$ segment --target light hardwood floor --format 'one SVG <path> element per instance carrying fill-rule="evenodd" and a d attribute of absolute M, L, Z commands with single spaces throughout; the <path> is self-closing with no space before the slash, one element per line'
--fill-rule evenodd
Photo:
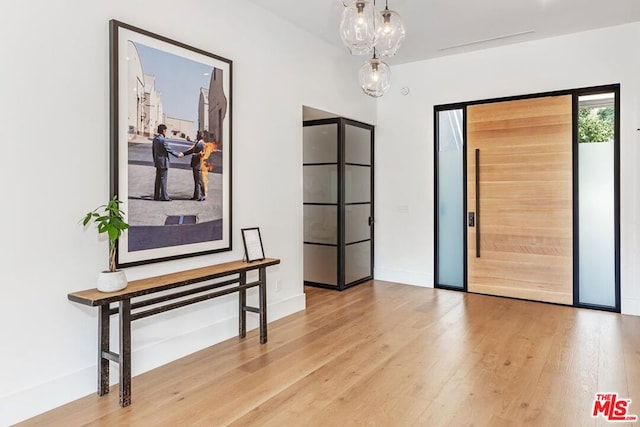
<path fill-rule="evenodd" d="M 547 304 L 374 281 L 340 292 L 306 287 L 308 309 L 269 324 L 269 342 L 261 347 L 256 329 L 243 340 L 234 338 L 133 378 L 133 405 L 119 408 L 117 384 L 106 397 L 88 396 L 27 421 L 20 425 L 65 426 L 93 425 L 114 426 L 468 426 L 579 426 L 608 425 L 604 420 L 591 418 L 595 392 L 617 392 L 621 398 L 631 398 L 630 414 L 640 415 L 640 317 Z"/>

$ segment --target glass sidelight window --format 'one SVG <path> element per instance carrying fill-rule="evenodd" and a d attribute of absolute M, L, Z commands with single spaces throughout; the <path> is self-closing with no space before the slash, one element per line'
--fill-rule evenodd
<path fill-rule="evenodd" d="M 578 249 L 579 253 L 578 266 L 578 304 L 616 308 L 616 211 L 615 155 L 616 137 L 616 97 L 614 92 L 579 95 L 578 102 L 577 150 L 578 154 Z"/>
<path fill-rule="evenodd" d="M 463 168 L 464 142 L 463 109 L 437 111 L 437 160 L 437 247 L 436 284 L 443 287 L 464 288 L 464 270 L 465 266 L 464 255 L 464 236 L 465 232 L 464 221 L 464 177 Z"/>

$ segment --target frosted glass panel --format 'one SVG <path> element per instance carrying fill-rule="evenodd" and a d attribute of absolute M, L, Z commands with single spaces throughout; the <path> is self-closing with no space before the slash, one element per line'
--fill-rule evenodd
<path fill-rule="evenodd" d="M 365 242 L 346 246 L 345 249 L 345 285 L 361 279 L 371 276 L 371 242 Z"/>
<path fill-rule="evenodd" d="M 307 126 L 303 128 L 303 163 L 337 163 L 337 146 L 338 136 L 337 131 L 338 127 L 335 123 L 334 124 Z"/>
<path fill-rule="evenodd" d="M 317 283 L 337 286 L 337 247 L 313 245 L 311 244 L 304 244 L 304 280 Z"/>
<path fill-rule="evenodd" d="M 330 244 L 337 244 L 337 206 L 304 205 L 304 241 L 308 242 Z"/>
<path fill-rule="evenodd" d="M 462 110 L 452 110 L 438 112 L 439 127 L 438 138 L 438 247 L 438 271 L 437 284 L 462 288 L 464 287 L 464 239 L 463 184 L 463 150 L 462 127 Z"/>
<path fill-rule="evenodd" d="M 578 143 L 579 151 L 579 303 L 615 307 L 615 241 L 614 198 L 614 142 L 603 142 L 601 143 Z"/>
<path fill-rule="evenodd" d="M 440 111 L 438 114 L 439 125 L 438 132 L 438 150 L 441 152 L 458 151 L 462 151 L 463 147 L 463 110 L 458 110 Z"/>
<path fill-rule="evenodd" d="M 358 127 L 346 124 L 345 127 L 345 162 L 350 163 L 354 163 L 370 165 L 371 159 L 371 130 Z"/>
<path fill-rule="evenodd" d="M 364 205 L 349 205 L 345 206 L 345 242 L 348 243 L 370 239 L 370 227 L 368 223 L 371 209 L 369 204 Z"/>
<path fill-rule="evenodd" d="M 304 203 L 337 203 L 337 165 L 307 165 L 303 167 L 303 185 L 304 189 L 303 194 L 303 199 Z"/>
<path fill-rule="evenodd" d="M 371 202 L 371 182 L 370 167 L 347 165 L 345 167 L 345 202 L 348 203 Z"/>

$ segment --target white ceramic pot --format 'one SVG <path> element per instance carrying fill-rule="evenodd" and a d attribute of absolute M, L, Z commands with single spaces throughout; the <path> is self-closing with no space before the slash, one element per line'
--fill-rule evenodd
<path fill-rule="evenodd" d="M 124 270 L 117 270 L 113 272 L 107 271 L 103 271 L 99 274 L 97 282 L 97 287 L 98 291 L 105 292 L 113 292 L 125 289 L 128 283 Z"/>

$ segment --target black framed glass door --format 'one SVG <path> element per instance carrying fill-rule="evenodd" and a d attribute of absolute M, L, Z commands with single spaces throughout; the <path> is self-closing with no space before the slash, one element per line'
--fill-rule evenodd
<path fill-rule="evenodd" d="M 303 137 L 304 269 L 304 280 L 306 285 L 343 289 L 371 279 L 373 275 L 373 160 L 374 126 L 343 118 L 304 121 Z"/>

